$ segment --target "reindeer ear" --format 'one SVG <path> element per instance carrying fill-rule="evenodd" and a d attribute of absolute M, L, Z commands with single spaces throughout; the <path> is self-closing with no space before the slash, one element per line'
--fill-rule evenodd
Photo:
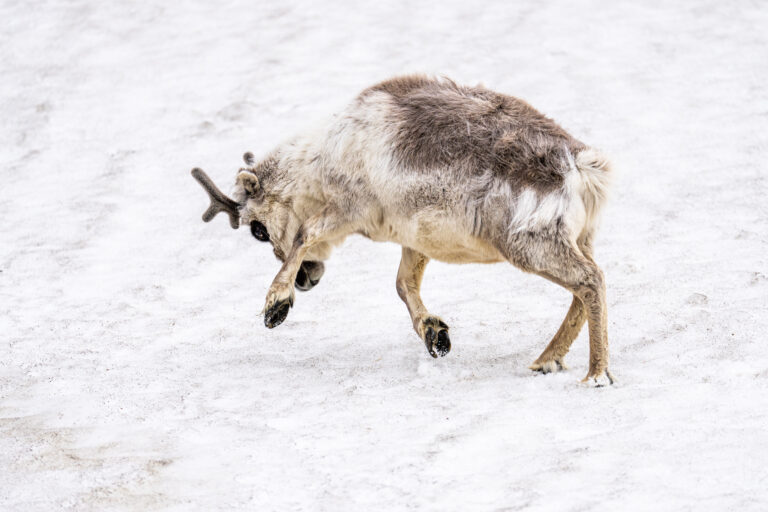
<path fill-rule="evenodd" d="M 243 188 L 249 196 L 255 195 L 260 189 L 258 178 L 251 172 L 244 170 L 240 171 L 237 177 L 237 181 L 242 184 Z"/>
<path fill-rule="evenodd" d="M 253 166 L 255 162 L 254 156 L 252 152 L 247 152 L 243 155 L 243 159 L 245 163 L 249 166 Z"/>

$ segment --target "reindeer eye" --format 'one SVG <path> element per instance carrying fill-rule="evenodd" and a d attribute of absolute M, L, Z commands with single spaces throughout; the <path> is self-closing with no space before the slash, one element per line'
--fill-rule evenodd
<path fill-rule="evenodd" d="M 257 221 L 252 221 L 250 225 L 252 235 L 258 240 L 262 242 L 268 242 L 270 239 L 267 229 L 264 225 Z"/>

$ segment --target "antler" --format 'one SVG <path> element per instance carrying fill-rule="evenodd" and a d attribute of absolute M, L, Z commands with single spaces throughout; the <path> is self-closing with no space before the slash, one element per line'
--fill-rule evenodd
<path fill-rule="evenodd" d="M 203 187 L 210 197 L 211 203 L 202 216 L 203 222 L 208 222 L 214 218 L 219 212 L 226 212 L 229 216 L 230 224 L 233 229 L 239 228 L 239 220 L 238 203 L 228 197 L 221 192 L 203 170 L 199 168 L 195 168 L 190 172 L 197 182 Z"/>

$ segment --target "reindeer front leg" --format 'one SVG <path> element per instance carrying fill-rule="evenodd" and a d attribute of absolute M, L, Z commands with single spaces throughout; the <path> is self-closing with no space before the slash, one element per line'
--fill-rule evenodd
<path fill-rule="evenodd" d="M 328 206 L 319 213 L 306 220 L 299 229 L 289 252 L 280 270 L 274 279 L 267 294 L 264 310 L 264 322 L 266 327 L 273 328 L 281 324 L 285 319 L 294 302 L 294 284 L 304 257 L 313 246 L 319 243 L 346 235 L 348 231 L 348 224 L 338 209 L 332 206 Z"/>
<path fill-rule="evenodd" d="M 425 268 L 429 260 L 424 254 L 403 246 L 401 260 L 397 276 L 396 287 L 400 298 L 405 302 L 412 320 L 414 328 L 417 333 L 424 342 L 429 353 L 432 357 L 445 356 L 450 350 L 451 345 L 448 333 L 448 326 L 439 317 L 429 314 L 420 297 L 420 288 Z"/>

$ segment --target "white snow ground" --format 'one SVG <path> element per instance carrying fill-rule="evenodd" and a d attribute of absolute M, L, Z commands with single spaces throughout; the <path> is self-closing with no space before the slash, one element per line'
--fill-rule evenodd
<path fill-rule="evenodd" d="M 768 5 L 764 2 L 450 2 L 420 6 L 404 1 L 371 4 L 299 2 L 20 2 L 4 0 L 0 10 L 0 510 L 41 510 L 763 510 L 768 507 L 768 224 L 766 151 L 768 147 Z M 422 294 L 428 307 L 452 326 L 453 351 L 443 360 L 429 358 L 393 288 L 400 248 L 353 238 L 336 251 L 319 286 L 298 299 L 285 324 L 270 332 L 258 314 L 278 262 L 246 230 L 232 231 L 224 218 L 201 223 L 207 199 L 188 171 L 200 165 L 221 185 L 231 183 L 244 150 L 260 153 L 351 98 L 364 87 L 391 75 L 416 71 L 439 73 L 525 98 L 583 140 L 612 154 L 620 174 L 595 250 L 608 281 L 614 387 L 594 390 L 579 385 L 587 367 L 586 331 L 575 342 L 565 374 L 540 376 L 526 369 L 555 332 L 571 300 L 564 290 L 506 265 L 428 266 Z"/>

